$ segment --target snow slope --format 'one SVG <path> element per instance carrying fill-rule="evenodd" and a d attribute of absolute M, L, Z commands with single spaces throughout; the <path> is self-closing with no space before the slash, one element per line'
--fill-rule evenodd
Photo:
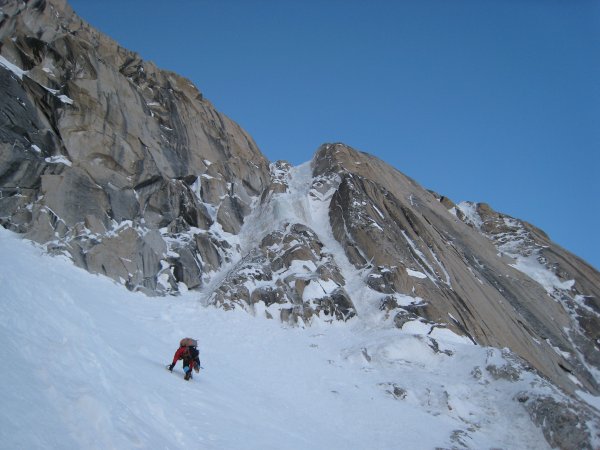
<path fill-rule="evenodd" d="M 494 380 L 484 368 L 490 364 L 507 364 L 500 351 L 448 341 L 437 341 L 442 352 L 435 352 L 428 337 L 390 329 L 370 329 L 358 320 L 330 325 L 317 323 L 311 328 L 289 328 L 276 321 L 251 316 L 242 311 L 225 311 L 203 307 L 197 294 L 155 299 L 128 291 L 108 279 L 85 272 L 64 258 L 45 256 L 41 250 L 0 227 L 0 356 L 3 362 L 0 371 L 0 448 L 109 449 L 119 448 L 290 449 L 493 448 L 548 448 L 540 431 L 533 426 L 514 396 L 534 382 L 544 389 L 528 372 L 518 381 Z M 203 370 L 190 382 L 183 381 L 180 362 L 173 374 L 165 370 L 181 336 L 199 338 Z"/>

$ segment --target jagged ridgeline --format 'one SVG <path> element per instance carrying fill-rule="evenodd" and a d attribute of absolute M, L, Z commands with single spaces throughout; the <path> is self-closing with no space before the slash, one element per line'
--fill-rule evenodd
<path fill-rule="evenodd" d="M 21 2 L 0 0 L 0 221 L 3 226 L 45 245 L 49 252 L 68 255 L 79 267 L 114 278 L 129 288 L 154 295 L 176 294 L 183 290 L 199 290 L 206 301 L 226 309 L 239 308 L 288 322 L 308 325 L 315 320 L 348 320 L 358 316 L 382 326 L 450 331 L 475 344 L 512 349 L 523 361 L 523 366 L 536 371 L 570 394 L 578 390 L 597 395 L 600 364 L 600 274 L 585 262 L 553 243 L 542 231 L 522 221 L 493 211 L 487 204 L 455 203 L 422 187 L 381 160 L 338 143 L 320 146 L 311 162 L 296 168 L 284 162 L 270 164 L 246 132 L 212 106 L 189 80 L 158 68 L 86 24 L 62 0 Z M 534 417 L 545 417 L 533 401 L 528 403 Z M 592 413 L 580 413 L 574 424 L 585 422 Z"/>

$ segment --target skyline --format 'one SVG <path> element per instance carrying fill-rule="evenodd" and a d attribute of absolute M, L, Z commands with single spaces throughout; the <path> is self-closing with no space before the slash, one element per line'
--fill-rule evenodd
<path fill-rule="evenodd" d="M 244 127 L 270 161 L 285 159 L 296 165 L 311 159 L 318 146 L 326 142 L 341 142 L 379 157 L 426 188 L 459 202 L 464 200 L 489 203 L 492 209 L 529 222 L 547 232 L 553 241 L 600 269 L 600 214 L 598 210 L 600 157 L 600 3 L 592 1 L 516 1 L 433 0 L 367 4 L 359 1 L 296 2 L 182 1 L 168 8 L 156 0 L 101 3 L 75 0 L 69 2 L 80 16 L 124 46 L 163 68 L 187 76 L 216 108 Z"/>

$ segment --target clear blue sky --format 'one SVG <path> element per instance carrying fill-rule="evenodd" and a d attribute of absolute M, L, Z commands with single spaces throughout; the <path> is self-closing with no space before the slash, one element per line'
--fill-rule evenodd
<path fill-rule="evenodd" d="M 553 240 L 600 269 L 600 0 L 406 0 L 402 1 L 330 0 L 181 0 L 170 2 L 154 0 L 73 0 L 69 2 L 84 19 L 143 57 L 191 79 L 216 108 L 244 126 L 270 160 L 285 159 L 296 165 L 309 160 L 323 142 L 342 142 L 383 159 L 424 186 L 457 201 L 468 200 L 488 203 L 496 210 L 530 222 L 547 232 Z"/>

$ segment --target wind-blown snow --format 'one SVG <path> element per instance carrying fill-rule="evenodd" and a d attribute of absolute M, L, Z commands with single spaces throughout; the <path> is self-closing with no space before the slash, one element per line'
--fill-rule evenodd
<path fill-rule="evenodd" d="M 45 256 L 41 250 L 0 227 L 0 355 L 4 364 L 0 367 L 0 440 L 2 448 L 93 448 L 314 449 L 471 448 L 548 448 L 540 431 L 532 425 L 521 405 L 513 399 L 517 392 L 531 388 L 533 374 L 524 373 L 520 382 L 494 381 L 485 370 L 486 364 L 507 364 L 500 351 L 457 342 L 456 336 L 437 329 L 436 344 L 416 322 L 402 330 L 391 327 L 374 329 L 358 318 L 348 323 L 326 324 L 316 321 L 310 329 L 286 327 L 277 321 L 254 317 L 240 310 L 226 311 L 201 306 L 203 299 L 191 291 L 179 297 L 153 298 L 128 291 L 112 281 L 76 268 L 66 258 Z M 199 339 L 203 369 L 190 383 L 183 380 L 180 362 L 173 374 L 165 370 L 180 340 L 185 335 Z"/>

